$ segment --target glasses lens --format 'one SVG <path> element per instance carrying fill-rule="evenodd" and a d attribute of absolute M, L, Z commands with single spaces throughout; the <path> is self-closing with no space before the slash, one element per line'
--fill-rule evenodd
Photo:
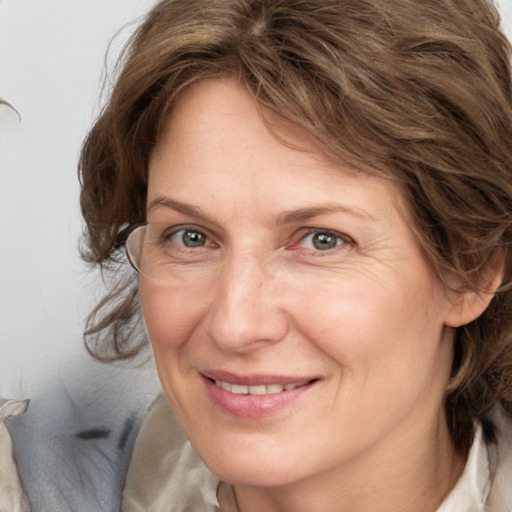
<path fill-rule="evenodd" d="M 139 275 L 156 283 L 167 285 L 182 277 L 188 271 L 199 268 L 201 263 L 207 260 L 212 251 L 207 249 L 212 248 L 208 235 L 193 226 L 188 227 L 178 226 L 166 223 L 153 222 L 134 229 L 128 236 L 126 240 L 126 250 L 128 258 L 133 267 L 138 271 Z"/>
<path fill-rule="evenodd" d="M 129 260 L 132 265 L 137 271 L 141 272 L 141 262 L 143 249 L 144 239 L 147 227 L 148 226 L 140 226 L 130 233 L 126 241 L 126 249 Z"/>

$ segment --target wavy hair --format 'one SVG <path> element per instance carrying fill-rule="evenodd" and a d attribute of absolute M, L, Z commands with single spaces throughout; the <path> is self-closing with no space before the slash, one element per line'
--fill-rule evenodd
<path fill-rule="evenodd" d="M 499 29 L 499 15 L 491 2 L 486 0 L 220 0 L 162 0 L 150 11 L 130 40 L 121 57 L 110 97 L 83 144 L 80 160 L 81 204 L 85 225 L 83 256 L 88 263 L 100 266 L 108 277 L 108 292 L 89 317 L 85 337 L 88 350 L 100 360 L 107 361 L 133 357 L 147 344 L 140 314 L 135 277 L 125 267 L 116 242 L 125 227 L 145 220 L 148 160 L 166 119 L 183 90 L 202 78 L 237 77 L 257 102 L 307 130 L 337 157 L 363 170 L 399 182 L 412 216 L 419 243 L 440 278 L 455 274 L 476 291 L 487 265 L 497 250 L 505 251 L 504 281 L 486 311 L 474 322 L 456 329 L 453 370 L 445 401 L 452 436 L 458 450 L 468 447 L 474 420 L 482 417 L 497 401 L 512 412 L 512 93 L 509 43 Z"/>

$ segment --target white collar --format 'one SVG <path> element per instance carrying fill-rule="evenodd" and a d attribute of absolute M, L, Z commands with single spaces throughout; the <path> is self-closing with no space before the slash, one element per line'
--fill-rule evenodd
<path fill-rule="evenodd" d="M 490 474 L 488 453 L 487 448 L 483 439 L 482 428 L 479 424 L 476 429 L 475 436 L 464 471 L 456 485 L 438 509 L 437 512 L 463 512 L 467 511 L 482 512 L 484 508 L 490 488 Z"/>

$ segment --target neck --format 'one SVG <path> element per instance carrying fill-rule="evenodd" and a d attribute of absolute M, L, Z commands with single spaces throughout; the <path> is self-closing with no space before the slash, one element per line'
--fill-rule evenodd
<path fill-rule="evenodd" d="M 463 471 L 466 456 L 456 453 L 443 415 L 432 430 L 424 432 L 421 441 L 406 428 L 391 436 L 383 446 L 374 447 L 354 460 L 347 461 L 342 465 L 294 483 L 276 488 L 260 488 L 245 486 L 226 487 L 218 493 L 223 512 L 254 512 L 264 510 L 271 512 L 309 512 L 313 510 L 320 512 L 367 512 L 377 510 L 381 512 L 407 512 L 414 511 L 435 512 L 457 481 Z"/>

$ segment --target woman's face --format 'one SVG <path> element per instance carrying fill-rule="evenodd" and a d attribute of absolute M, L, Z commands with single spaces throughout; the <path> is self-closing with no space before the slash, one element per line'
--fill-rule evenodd
<path fill-rule="evenodd" d="M 283 485 L 362 467 L 378 460 L 390 462 L 389 453 L 398 459 L 437 434 L 444 421 L 442 399 L 451 367 L 451 331 L 445 327 L 455 321 L 457 313 L 426 261 L 412 232 L 397 185 L 334 162 L 314 151 L 305 133 L 267 114 L 281 134 L 309 152 L 284 145 L 268 131 L 252 98 L 232 80 L 214 80 L 198 83 L 183 94 L 154 150 L 150 163 L 147 219 L 156 236 L 156 251 L 160 251 L 159 281 L 140 276 L 140 298 L 163 390 L 198 454 L 218 477 L 233 483 L 252 485 Z"/>

